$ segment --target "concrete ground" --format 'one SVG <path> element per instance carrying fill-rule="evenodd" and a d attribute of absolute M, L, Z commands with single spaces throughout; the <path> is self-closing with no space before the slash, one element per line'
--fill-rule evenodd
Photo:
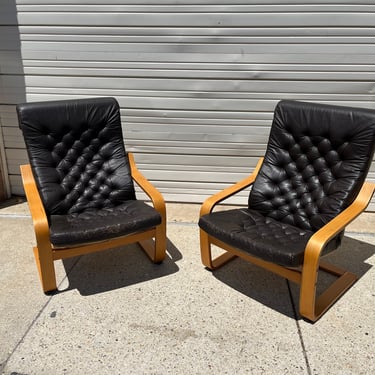
<path fill-rule="evenodd" d="M 84 256 L 56 263 L 60 293 L 49 297 L 42 293 L 31 248 L 34 243 L 34 234 L 27 206 L 22 200 L 14 199 L 0 206 L 0 256 L 1 262 L 0 285 L 0 373 L 9 375 L 34 374 L 235 374 L 375 374 L 374 346 L 375 338 L 375 269 L 375 214 L 364 214 L 349 227 L 341 249 L 329 256 L 333 262 L 344 266 L 360 275 L 358 281 L 315 325 L 301 319 L 296 311 L 298 304 L 298 288 L 279 277 L 238 259 L 211 274 L 201 265 L 197 222 L 199 205 L 168 204 L 168 256 L 162 265 L 153 265 L 136 245 Z"/>

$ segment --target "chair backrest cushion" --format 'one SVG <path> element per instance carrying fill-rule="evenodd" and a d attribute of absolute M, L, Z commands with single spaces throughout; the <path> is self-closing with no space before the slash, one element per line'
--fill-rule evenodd
<path fill-rule="evenodd" d="M 356 197 L 365 179 L 374 155 L 375 141 L 375 110 L 289 101 L 280 101 L 276 108 L 264 161 L 249 196 L 249 208 L 257 210 L 264 215 L 300 228 L 316 231 L 348 206 Z"/>
<path fill-rule="evenodd" d="M 119 106 L 115 98 L 96 98 L 92 99 L 66 100 L 59 101 L 26 103 L 17 106 L 19 124 L 23 134 L 31 166 L 47 215 L 61 215 L 71 213 L 78 213 L 90 208 L 112 207 L 125 201 L 135 199 L 135 193 L 123 140 Z"/>

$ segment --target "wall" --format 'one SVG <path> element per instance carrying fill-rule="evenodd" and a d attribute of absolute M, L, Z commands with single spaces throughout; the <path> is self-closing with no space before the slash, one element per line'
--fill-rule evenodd
<path fill-rule="evenodd" d="M 248 174 L 264 151 L 275 104 L 283 98 L 374 108 L 375 76 L 375 5 L 373 1 L 255 1 L 204 0 L 179 1 L 61 0 L 54 1 L 34 0 L 16 0 L 22 52 L 26 97 L 28 101 L 113 95 L 120 101 L 127 149 L 134 152 L 139 167 L 158 187 L 169 201 L 201 202 L 206 197 Z M 27 158 L 15 124 L 13 130 L 7 129 L 5 140 L 13 193 L 22 192 L 16 166 Z M 369 177 L 375 181 L 375 163 Z"/>
<path fill-rule="evenodd" d="M 17 123 L 15 111 L 15 105 L 26 100 L 23 68 L 20 47 L 21 49 L 18 26 L 16 5 L 14 0 L 1 0 L 0 3 L 0 200 L 9 197 L 12 192 L 18 191 L 19 181 L 19 164 L 15 165 L 20 159 L 14 149 L 14 145 L 19 143 L 19 141 L 14 142 L 20 135 L 17 128 Z M 21 147 L 25 147 L 22 142 Z"/>

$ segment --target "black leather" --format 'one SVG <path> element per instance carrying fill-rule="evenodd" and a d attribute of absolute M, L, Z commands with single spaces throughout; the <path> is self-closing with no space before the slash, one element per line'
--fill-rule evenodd
<path fill-rule="evenodd" d="M 30 162 L 46 211 L 48 215 L 57 214 L 79 213 L 88 208 L 97 208 L 113 206 L 131 199 L 135 199 L 134 189 L 125 152 L 122 133 L 119 108 L 115 99 L 111 98 L 90 99 L 21 104 L 17 106 L 20 127 L 23 133 Z"/>
<path fill-rule="evenodd" d="M 375 145 L 375 111 L 371 110 L 291 101 L 280 101 L 276 108 L 264 161 L 249 196 L 249 210 L 251 218 L 255 212 L 260 213 L 266 221 L 258 225 L 259 219 L 243 220 L 245 211 L 239 209 L 237 219 L 234 212 L 226 213 L 213 213 L 200 219 L 200 226 L 211 235 L 227 243 L 261 258 L 287 266 L 295 266 L 303 262 L 303 253 L 306 242 L 311 235 L 336 216 L 354 200 L 366 176 L 372 161 Z M 334 249 L 339 245 L 343 232 L 331 241 L 326 251 Z M 301 238 L 292 235 L 291 226 L 304 234 Z M 266 222 L 273 226 L 267 231 L 264 227 Z M 257 240 L 257 232 L 262 241 Z"/>
<path fill-rule="evenodd" d="M 277 105 L 264 162 L 249 197 L 249 207 L 277 220 L 305 229 L 316 231 L 333 218 L 353 201 L 365 179 L 373 158 L 375 143 L 375 111 L 371 110 L 289 101 L 282 101 Z"/>
<path fill-rule="evenodd" d="M 150 216 L 143 221 L 144 226 L 155 225 L 156 221 L 154 215 L 159 215 L 156 211 L 151 216 L 148 208 L 143 207 L 141 202 L 131 205 L 127 202 L 136 200 L 135 192 L 123 140 L 119 106 L 115 98 L 96 98 L 88 99 L 26 103 L 17 106 L 20 127 L 23 134 L 31 166 L 46 212 L 51 224 L 51 242 L 73 243 L 90 237 L 89 233 L 102 233 L 93 237 L 95 241 L 108 238 L 107 233 L 126 234 L 133 225 L 131 215 L 126 215 L 120 220 L 121 212 L 126 213 L 127 209 L 136 214 L 136 219 L 140 220 L 137 210 Z M 96 231 L 86 219 L 87 215 L 92 218 L 92 223 L 99 224 Z M 82 219 L 82 234 L 72 234 L 80 225 Z M 121 223 L 116 223 L 114 218 L 119 219 Z M 68 233 L 72 233 L 70 240 Z"/>
<path fill-rule="evenodd" d="M 82 243 L 104 240 L 137 232 L 161 224 L 161 219 L 160 214 L 154 209 L 143 202 L 135 200 L 130 200 L 114 207 L 98 209 L 88 209 L 80 213 L 76 213 L 65 215 L 51 215 L 50 236 L 51 241 L 55 247 L 67 247 Z"/>
<path fill-rule="evenodd" d="M 254 210 L 245 208 L 243 209 L 235 209 L 224 211 L 220 211 L 201 217 L 199 222 L 199 226 L 214 237 L 232 246 L 252 255 L 274 263 L 290 267 L 296 267 L 302 264 L 303 260 L 305 247 L 313 232 L 296 227 L 276 220 L 270 217 L 264 216 L 260 213 Z M 338 235 L 326 245 L 324 254 L 336 248 L 341 242 L 342 235 Z"/>

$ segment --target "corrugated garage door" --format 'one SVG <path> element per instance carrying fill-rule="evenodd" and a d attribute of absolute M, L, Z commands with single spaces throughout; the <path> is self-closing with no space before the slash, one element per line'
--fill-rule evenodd
<path fill-rule="evenodd" d="M 15 149 L 17 154 L 19 149 L 25 146 L 18 141 L 15 144 L 12 140 L 14 133 L 19 139 L 19 133 L 14 131 L 16 126 L 15 109 L 15 104 L 21 101 L 25 101 L 25 88 L 23 74 L 19 35 L 17 23 L 17 14 L 15 0 L 0 0 L 0 175 L 0 184 L 3 188 L 3 194 L 1 194 L 0 199 L 8 197 L 11 191 L 15 192 L 14 188 L 19 192 L 19 169 L 10 172 L 8 164 L 14 164 L 16 159 L 11 157 Z M 15 182 L 12 185 L 9 180 Z"/>
<path fill-rule="evenodd" d="M 168 201 L 197 202 L 249 173 L 264 150 L 275 103 L 284 98 L 374 108 L 375 78 L 375 5 L 373 1 L 257 1 L 201 0 L 184 1 L 58 0 L 16 0 L 27 101 L 114 95 L 121 105 L 127 149 L 134 152 L 139 168 L 161 191 Z M 21 192 L 18 164 L 27 158 L 15 124 L 3 130 L 13 193 Z M 375 181 L 375 167 L 374 163 L 369 177 Z"/>

